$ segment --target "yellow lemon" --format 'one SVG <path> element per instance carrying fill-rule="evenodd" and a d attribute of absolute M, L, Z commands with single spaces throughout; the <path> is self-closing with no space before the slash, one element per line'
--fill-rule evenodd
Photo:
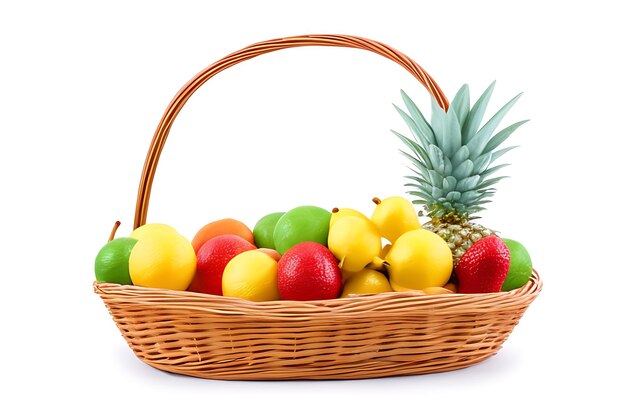
<path fill-rule="evenodd" d="M 371 221 L 355 216 L 347 216 L 337 220 L 329 230 L 328 241 L 328 247 L 336 258 L 340 260 L 340 269 L 350 272 L 357 272 L 361 270 L 368 264 L 374 260 L 381 252 L 381 238 L 375 226 Z"/>
<path fill-rule="evenodd" d="M 168 225 L 164 224 L 147 224 L 143 225 L 132 231 L 130 237 L 139 240 L 145 237 L 151 237 L 157 234 L 173 234 L 178 235 L 178 232 L 172 227 Z"/>
<path fill-rule="evenodd" d="M 168 230 L 156 228 L 151 230 L 147 228 L 139 234 L 139 238 L 132 250 L 129 260 L 129 270 L 131 279 L 134 285 L 175 290 L 186 290 L 194 276 L 196 268 L 196 256 L 190 242 L 178 233 L 164 232 Z"/>
<path fill-rule="evenodd" d="M 332 211 L 329 228 L 331 228 L 337 220 L 347 216 L 355 216 L 366 220 L 370 220 L 365 215 L 358 211 L 354 209 L 346 208 L 334 208 Z"/>
<path fill-rule="evenodd" d="M 436 234 L 423 228 L 407 232 L 398 238 L 387 254 L 386 260 L 389 264 L 387 268 L 392 286 L 394 290 L 410 289 L 419 290 L 430 287 L 443 287 L 448 281 L 452 272 L 453 264 L 452 253 L 446 242 Z"/>
<path fill-rule="evenodd" d="M 370 269 L 364 269 L 359 272 L 352 275 L 344 286 L 341 297 L 344 298 L 352 294 L 369 294 L 389 292 L 393 291 L 386 277 L 380 272 Z"/>
<path fill-rule="evenodd" d="M 378 229 L 382 237 L 388 239 L 392 244 L 403 234 L 409 231 L 421 228 L 415 209 L 412 203 L 402 197 L 395 196 L 381 200 L 375 197 L 373 200 L 376 206 L 372 215 L 371 219 Z"/>
<path fill-rule="evenodd" d="M 224 296 L 235 297 L 257 302 L 277 300 L 280 298 L 278 290 L 277 277 L 278 262 L 274 258 L 261 250 L 253 250 L 238 254 L 227 264 L 222 277 L 222 288 Z"/>

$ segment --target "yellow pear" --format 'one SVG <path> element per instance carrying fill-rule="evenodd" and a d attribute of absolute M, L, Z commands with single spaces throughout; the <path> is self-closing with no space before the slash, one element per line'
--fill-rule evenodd
<path fill-rule="evenodd" d="M 380 271 L 385 271 L 388 263 L 385 261 L 385 257 L 386 257 L 391 247 L 391 244 L 386 244 L 382 249 L 380 255 L 370 262 L 366 267 L 369 269 Z"/>
<path fill-rule="evenodd" d="M 421 228 L 416 212 L 411 202 L 401 197 L 395 196 L 381 200 L 375 197 L 372 202 L 377 203 L 371 218 L 378 229 L 382 237 L 388 239 L 392 244 L 402 235 L 406 232 Z"/>
<path fill-rule="evenodd" d="M 346 216 L 337 220 L 329 230 L 328 241 L 328 247 L 335 257 L 340 260 L 340 267 L 342 271 L 351 272 L 357 272 L 361 270 L 368 264 L 374 260 L 381 252 L 381 238 L 377 229 L 371 221 L 357 216 Z"/>
<path fill-rule="evenodd" d="M 382 249 L 380 256 L 380 258 L 384 259 L 387 255 L 389 251 L 391 248 L 391 244 L 386 244 Z"/>
<path fill-rule="evenodd" d="M 329 228 L 331 228 L 337 220 L 347 216 L 355 216 L 363 219 L 370 220 L 365 215 L 358 211 L 354 209 L 346 208 L 333 208 L 330 221 Z"/>

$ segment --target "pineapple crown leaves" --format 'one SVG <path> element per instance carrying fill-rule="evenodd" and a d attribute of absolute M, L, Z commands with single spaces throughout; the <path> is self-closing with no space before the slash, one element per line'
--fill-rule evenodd
<path fill-rule="evenodd" d="M 424 205 L 429 216 L 435 220 L 442 219 L 456 223 L 471 219 L 470 216 L 484 209 L 482 205 L 490 202 L 489 198 L 495 194 L 494 185 L 507 176 L 491 177 L 497 172 L 509 164 L 492 165 L 496 160 L 516 146 L 498 148 L 510 135 L 528 120 L 519 121 L 493 134 L 501 121 L 521 96 L 517 95 L 502 107 L 482 126 L 482 122 L 495 85 L 495 80 L 470 108 L 469 87 L 465 84 L 458 91 L 446 112 L 432 99 L 431 121 L 429 123 L 415 104 L 405 92 L 401 92 L 406 111 L 394 105 L 411 132 L 413 140 L 393 130 L 391 131 L 406 145 L 410 152 L 400 151 L 411 163 L 410 169 L 414 175 L 405 177 L 413 181 L 404 185 L 411 187 L 409 194 L 418 198 L 412 203 Z"/>

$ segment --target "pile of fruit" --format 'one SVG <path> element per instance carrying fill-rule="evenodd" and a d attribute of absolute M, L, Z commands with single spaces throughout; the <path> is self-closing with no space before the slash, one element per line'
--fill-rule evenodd
<path fill-rule="evenodd" d="M 412 204 L 402 197 L 392 197 L 382 200 L 375 198 L 376 206 L 370 219 L 354 209 L 335 209 L 331 212 L 315 206 L 301 206 L 284 213 L 272 213 L 260 219 L 252 231 L 243 223 L 233 219 L 224 219 L 212 222 L 203 227 L 190 242 L 166 224 L 148 224 L 136 229 L 129 238 L 118 238 L 105 245 L 96 258 L 96 279 L 102 281 L 237 297 L 254 301 L 287 300 L 313 300 L 396 291 L 416 291 L 426 294 L 495 292 L 519 287 L 529 279 L 532 269 L 528 254 L 519 243 L 492 235 L 479 240 L 466 251 L 455 267 L 451 248 L 441 236 L 421 226 Z M 390 242 L 383 247 L 383 238 Z"/>
<path fill-rule="evenodd" d="M 531 277 L 532 266 L 529 254 L 520 243 L 498 237 L 494 231 L 472 222 L 482 207 L 495 192 L 494 185 L 504 177 L 491 177 L 507 164 L 492 166 L 493 162 L 514 147 L 498 148 L 524 121 L 518 122 L 494 134 L 498 124 L 520 96 L 515 97 L 481 127 L 482 118 L 493 89 L 493 83 L 470 109 L 468 86 L 461 87 L 446 113 L 434 103 L 431 122 L 427 122 L 413 101 L 402 91 L 402 97 L 409 113 L 397 108 L 416 140 L 393 131 L 411 151 L 402 153 L 412 162 L 409 193 L 419 199 L 411 202 L 401 197 L 374 198 L 375 207 L 370 217 L 350 208 L 327 210 L 313 206 L 301 206 L 285 212 L 272 213 L 260 219 L 251 231 L 244 223 L 233 219 L 224 219 L 212 222 L 200 229 L 191 242 L 168 225 L 148 224 L 134 230 L 130 237 L 111 240 L 98 253 L 95 264 L 97 281 L 236 297 L 253 301 L 290 300 L 316 300 L 395 291 L 408 291 L 420 294 L 475 293 L 507 291 L 523 286 Z M 422 204 L 430 220 L 422 225 L 413 204 Z"/>

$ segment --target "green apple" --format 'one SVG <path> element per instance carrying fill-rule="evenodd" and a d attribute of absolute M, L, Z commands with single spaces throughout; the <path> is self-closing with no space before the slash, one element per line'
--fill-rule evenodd
<path fill-rule="evenodd" d="M 95 269 L 96 281 L 101 282 L 117 283 L 124 285 L 132 285 L 129 270 L 129 260 L 131 252 L 138 240 L 131 238 L 117 238 L 107 243 L 99 252 L 96 257 L 95 264 Z"/>
<path fill-rule="evenodd" d="M 276 224 L 273 235 L 273 239 L 275 248 L 281 255 L 295 245 L 302 242 L 315 242 L 327 246 L 329 228 L 331 213 L 324 209 L 314 206 L 300 206 L 289 211 L 282 216 Z"/>
<path fill-rule="evenodd" d="M 520 243 L 511 239 L 502 239 L 510 251 L 510 265 L 509 270 L 501 289 L 503 291 L 508 291 L 519 288 L 526 284 L 530 279 L 532 272 L 532 262 L 529 254 L 525 247 Z"/>
<path fill-rule="evenodd" d="M 283 212 L 274 212 L 276 213 L 271 213 L 261 218 L 256 224 L 253 230 L 255 245 L 259 248 L 275 249 L 273 236 L 275 227 L 278 221 L 285 213 Z"/>

